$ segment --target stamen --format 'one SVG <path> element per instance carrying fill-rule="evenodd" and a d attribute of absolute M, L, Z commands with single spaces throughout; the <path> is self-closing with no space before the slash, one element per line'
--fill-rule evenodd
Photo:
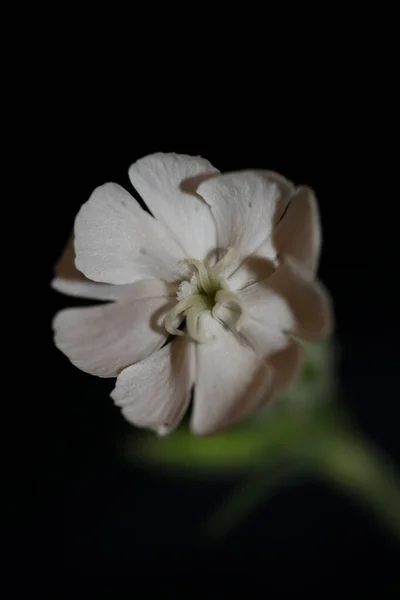
<path fill-rule="evenodd" d="M 196 259 L 185 259 L 180 262 L 188 265 L 193 265 L 197 269 L 200 285 L 202 289 L 207 294 L 212 292 L 212 287 L 209 276 L 208 272 L 205 266 L 200 260 Z"/>
<path fill-rule="evenodd" d="M 207 306 L 205 302 L 204 295 L 196 294 L 182 300 L 178 303 L 170 310 L 166 316 L 165 321 L 165 328 L 170 334 L 175 335 L 183 336 L 185 333 L 174 327 L 174 323 L 178 316 L 182 314 L 187 310 L 193 306 L 197 305 L 201 310 L 205 310 Z"/>
<path fill-rule="evenodd" d="M 187 328 L 189 336 L 194 340 L 201 343 L 208 343 L 214 340 L 213 339 L 201 334 L 199 328 L 199 320 L 200 316 L 203 311 L 200 307 L 200 309 L 196 306 L 190 308 L 187 312 L 186 319 Z"/>
<path fill-rule="evenodd" d="M 228 290 L 222 289 L 217 292 L 215 299 L 216 303 L 213 308 L 212 313 L 216 312 L 218 308 L 224 305 L 230 305 L 231 310 L 239 313 L 237 319 L 235 326 L 236 330 L 239 331 L 241 327 L 245 314 L 245 307 L 243 302 L 240 297 Z"/>
<path fill-rule="evenodd" d="M 223 258 L 215 265 L 213 269 L 214 269 L 218 272 L 219 272 L 224 269 L 231 264 L 236 255 L 236 249 L 234 248 L 229 248 L 227 252 Z"/>
<path fill-rule="evenodd" d="M 202 343 L 208 343 L 214 341 L 214 336 L 208 335 L 200 325 L 200 318 L 206 310 L 212 317 L 216 318 L 218 309 L 224 305 L 236 313 L 235 328 L 239 331 L 245 315 L 245 307 L 242 299 L 229 289 L 229 285 L 223 272 L 232 262 L 237 254 L 235 248 L 229 248 L 224 257 L 213 267 L 208 267 L 201 261 L 197 259 L 184 259 L 179 263 L 194 267 L 197 272 L 192 273 L 190 281 L 182 281 L 177 292 L 177 303 L 167 314 L 165 320 L 165 327 L 169 334 L 183 336 L 184 332 L 174 325 L 186 318 L 187 333 L 192 340 Z"/>

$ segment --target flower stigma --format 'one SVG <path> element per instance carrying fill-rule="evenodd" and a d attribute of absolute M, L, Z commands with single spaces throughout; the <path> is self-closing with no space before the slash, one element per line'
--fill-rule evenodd
<path fill-rule="evenodd" d="M 185 317 L 188 336 L 193 340 L 200 343 L 208 343 L 214 341 L 214 337 L 202 331 L 199 323 L 201 315 L 207 311 L 211 314 L 213 318 L 218 318 L 217 313 L 222 307 L 227 308 L 235 313 L 235 329 L 239 332 L 244 316 L 244 306 L 240 297 L 229 289 L 224 273 L 225 269 L 230 265 L 236 255 L 236 249 L 230 248 L 222 259 L 212 267 L 207 266 L 203 261 L 196 259 L 184 259 L 181 263 L 191 267 L 191 277 L 182 281 L 179 286 L 177 294 L 178 303 L 169 311 L 165 319 L 165 328 L 171 335 L 184 336 L 185 332 L 177 328 Z"/>

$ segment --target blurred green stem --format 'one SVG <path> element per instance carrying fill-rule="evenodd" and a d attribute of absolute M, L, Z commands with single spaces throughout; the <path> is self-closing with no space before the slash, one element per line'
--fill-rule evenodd
<path fill-rule="evenodd" d="M 320 414 L 313 419 L 295 419 L 287 415 L 275 416 L 270 424 L 271 436 L 265 430 L 266 442 L 255 464 L 247 476 L 211 517 L 203 530 L 203 535 L 209 539 L 220 540 L 239 524 L 258 504 L 285 482 L 292 483 L 294 477 L 305 471 L 323 478 L 340 489 L 350 494 L 364 505 L 369 507 L 391 531 L 400 537 L 400 479 L 388 457 L 383 457 L 344 419 L 333 418 L 330 414 Z"/>
<path fill-rule="evenodd" d="M 280 487 L 289 481 L 293 482 L 300 470 L 292 463 L 286 462 L 278 468 L 277 463 L 273 469 L 268 468 L 261 473 L 259 468 L 258 476 L 253 472 L 243 481 L 241 481 L 228 498 L 222 504 L 206 523 L 201 532 L 201 537 L 206 540 L 221 541 L 265 499 Z"/>
<path fill-rule="evenodd" d="M 304 456 L 305 464 L 315 473 L 323 477 L 334 486 L 347 492 L 365 506 L 372 510 L 379 519 L 394 533 L 400 536 L 400 483 L 399 476 L 389 458 L 380 454 L 378 450 L 359 434 L 347 426 L 336 423 L 334 427 L 321 428 L 319 432 L 319 439 L 305 448 Z"/>

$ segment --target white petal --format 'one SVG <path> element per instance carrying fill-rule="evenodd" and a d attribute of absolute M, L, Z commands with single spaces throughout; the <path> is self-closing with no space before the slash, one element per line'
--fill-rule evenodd
<path fill-rule="evenodd" d="M 273 371 L 272 384 L 268 392 L 262 400 L 258 408 L 262 409 L 268 406 L 280 397 L 287 388 L 292 384 L 299 374 L 302 361 L 302 350 L 298 344 L 291 342 L 289 346 L 283 350 L 269 357 L 267 362 Z"/>
<path fill-rule="evenodd" d="M 228 283 L 231 290 L 236 291 L 243 289 L 252 284 L 265 279 L 273 273 L 278 263 L 277 253 L 271 235 L 253 252 L 248 256 L 239 267 L 229 276 Z"/>
<path fill-rule="evenodd" d="M 249 317 L 242 324 L 240 332 L 243 337 L 252 348 L 259 358 L 265 358 L 287 347 L 290 341 L 286 334 L 274 324 L 271 325 L 262 321 L 258 321 Z"/>
<path fill-rule="evenodd" d="M 276 326 L 265 321 L 264 317 L 265 305 L 264 305 L 261 316 L 257 319 L 250 315 L 258 316 L 257 311 L 249 302 L 246 306 L 246 312 L 238 334 L 236 327 L 238 320 L 238 313 L 225 306 L 221 306 L 214 312 L 214 316 L 227 327 L 231 330 L 232 334 L 237 335 L 245 341 L 254 351 L 259 358 L 263 359 L 285 348 L 290 342 L 290 340 L 283 330 Z M 291 314 L 287 306 L 278 296 L 271 294 L 268 299 L 268 306 L 270 312 L 278 310 L 287 313 L 287 318 L 291 324 L 294 322 Z M 265 290 L 263 290 L 263 297 L 265 300 Z"/>
<path fill-rule="evenodd" d="M 276 172 L 268 170 L 257 170 L 256 172 L 260 174 L 271 182 L 275 182 L 279 187 L 282 194 L 283 195 L 287 196 L 287 201 L 292 193 L 294 189 L 294 184 L 282 175 Z"/>
<path fill-rule="evenodd" d="M 291 259 L 287 258 L 279 267 L 273 275 L 264 281 L 254 284 L 239 292 L 240 297 L 245 304 L 249 317 L 263 325 L 282 332 L 290 332 L 308 339 L 318 339 L 329 334 L 332 327 L 331 310 L 329 296 L 320 283 L 310 281 L 305 277 L 302 269 Z M 246 323 L 244 323 L 242 329 L 244 336 Z"/>
<path fill-rule="evenodd" d="M 198 192 L 210 206 L 216 220 L 218 236 L 218 247 L 222 249 L 235 248 L 237 252 L 237 261 L 232 265 L 230 273 L 234 272 L 243 261 L 247 257 L 263 244 L 271 234 L 274 225 L 281 216 L 283 199 L 281 186 L 275 181 L 268 179 L 261 174 L 253 171 L 243 171 L 210 178 L 199 185 Z"/>
<path fill-rule="evenodd" d="M 132 164 L 129 170 L 129 176 L 132 184 L 141 196 L 157 220 L 163 223 L 177 243 L 181 246 L 187 257 L 203 259 L 211 251 L 215 251 L 216 245 L 216 225 L 208 205 L 194 193 L 199 181 L 203 178 L 219 172 L 208 161 L 200 157 L 193 157 L 185 155 L 157 153 L 145 157 Z"/>
<path fill-rule="evenodd" d="M 64 279 L 60 277 L 55 277 L 51 282 L 51 287 L 58 292 L 74 297 L 98 300 L 119 300 L 125 298 L 129 298 L 132 294 L 132 288 L 137 284 L 118 285 L 97 283 L 89 280 L 76 280 Z"/>
<path fill-rule="evenodd" d="M 245 259 L 241 266 L 229 277 L 229 284 L 232 290 L 238 290 L 251 284 L 264 279 L 271 275 L 278 263 L 278 254 L 273 239 L 273 235 L 270 235 L 250 254 Z M 257 174 L 262 176 L 271 183 L 275 183 L 279 190 L 279 200 L 277 203 L 273 220 L 275 224 L 279 223 L 291 197 L 294 189 L 294 184 L 277 173 L 270 171 L 256 171 Z"/>
<path fill-rule="evenodd" d="M 71 361 L 75 366 L 88 373 L 102 377 L 114 377 L 124 368 L 143 359 L 162 345 L 168 335 L 163 324 L 164 315 L 176 302 L 176 297 L 166 297 L 170 290 L 163 282 L 151 280 L 138 282 L 132 286 L 132 294 L 130 299 L 116 303 L 92 307 L 66 309 L 57 314 L 53 323 L 55 334 L 55 344 Z"/>
<path fill-rule="evenodd" d="M 132 295 L 132 285 L 123 285 L 103 284 L 94 282 L 87 278 L 76 268 L 75 263 L 74 238 L 73 233 L 69 238 L 60 257 L 55 266 L 56 277 L 51 281 L 51 287 L 58 292 L 75 297 L 99 300 L 117 300 Z"/>
<path fill-rule="evenodd" d="M 264 358 L 286 347 L 290 341 L 285 332 L 294 330 L 296 324 L 294 317 L 285 299 L 278 295 L 275 290 L 267 284 L 272 280 L 272 276 L 264 281 L 253 284 L 240 291 L 239 295 L 244 304 L 245 310 L 245 317 L 240 329 L 240 333 L 252 347 L 257 355 Z"/>
<path fill-rule="evenodd" d="M 279 254 L 285 254 L 291 256 L 295 259 L 314 275 L 317 269 L 319 259 L 321 243 L 321 230 L 319 214 L 317 202 L 313 191 L 307 187 L 298 187 L 290 200 L 287 210 L 285 214 L 275 229 L 273 235 L 274 246 Z"/>
<path fill-rule="evenodd" d="M 225 330 L 217 321 L 209 322 L 208 328 L 216 337 L 216 342 L 208 344 L 198 344 L 196 348 L 197 360 L 196 381 L 193 412 L 191 418 L 191 430 L 198 435 L 207 435 L 221 430 L 245 417 L 258 403 L 265 392 L 270 382 L 271 372 L 265 361 L 259 360 L 255 354 L 248 346 L 242 345 L 238 339 L 229 331 Z"/>
<path fill-rule="evenodd" d="M 75 237 L 76 267 L 88 278 L 99 282 L 119 284 L 129 284 L 141 279 L 152 278 L 174 281 L 177 277 L 175 269 L 178 261 L 184 258 L 182 251 L 172 239 L 161 223 L 157 222 L 152 216 L 144 211 L 133 197 L 117 184 L 109 183 L 97 188 L 89 199 L 81 208 L 76 218 L 74 231 Z"/>
<path fill-rule="evenodd" d="M 161 435 L 166 435 L 177 427 L 190 401 L 190 395 L 194 377 L 193 345 L 185 338 L 176 339 L 144 360 L 124 370 L 117 379 L 116 385 L 111 395 L 116 404 L 122 408 L 122 413 L 127 420 L 138 427 L 144 427 L 156 430 Z"/>

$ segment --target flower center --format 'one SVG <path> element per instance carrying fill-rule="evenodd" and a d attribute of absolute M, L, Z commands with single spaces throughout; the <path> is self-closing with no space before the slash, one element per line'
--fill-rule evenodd
<path fill-rule="evenodd" d="M 176 328 L 186 317 L 187 334 L 195 341 L 203 343 L 212 341 L 214 339 L 200 328 L 200 317 L 206 310 L 216 319 L 217 313 L 222 307 L 228 308 L 236 314 L 235 327 L 238 332 L 244 315 L 244 309 L 242 301 L 237 294 L 229 290 L 224 271 L 234 258 L 236 251 L 231 248 L 221 260 L 213 267 L 208 267 L 202 261 L 195 259 L 186 259 L 181 262 L 192 268 L 191 278 L 181 282 L 178 289 L 177 297 L 179 301 L 168 313 L 165 320 L 165 327 L 170 334 L 183 336 L 184 332 Z"/>

